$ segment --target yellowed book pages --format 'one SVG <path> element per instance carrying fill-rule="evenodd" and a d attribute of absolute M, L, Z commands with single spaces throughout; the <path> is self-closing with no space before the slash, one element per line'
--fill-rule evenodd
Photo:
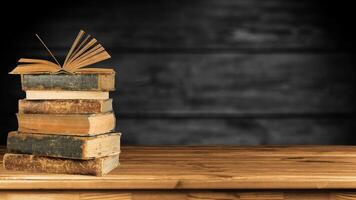
<path fill-rule="evenodd" d="M 75 39 L 66 56 L 64 63 L 61 66 L 58 62 L 56 58 L 47 46 L 40 37 L 36 34 L 37 37 L 45 48 L 55 61 L 56 63 L 50 61 L 39 59 L 21 58 L 18 62 L 18 66 L 9 73 L 12 74 L 29 74 L 50 73 L 48 74 L 66 73 L 73 74 L 84 68 L 96 63 L 109 59 L 111 57 L 101 44 L 99 44 L 95 38 L 91 38 L 91 36 L 86 34 L 83 30 L 80 30 Z M 93 68 L 87 68 L 90 72 L 97 73 L 107 72 L 111 69 Z"/>
<path fill-rule="evenodd" d="M 51 100 L 58 99 L 109 99 L 109 92 L 93 91 L 60 91 L 44 90 L 38 91 L 40 90 L 27 90 L 26 93 L 26 99 L 30 100 L 53 99 Z"/>

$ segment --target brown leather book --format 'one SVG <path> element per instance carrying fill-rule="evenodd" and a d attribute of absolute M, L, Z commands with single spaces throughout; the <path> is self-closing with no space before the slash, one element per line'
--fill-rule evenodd
<path fill-rule="evenodd" d="M 55 173 L 62 174 L 72 174 L 93 175 L 100 176 L 104 175 L 108 173 L 114 169 L 119 165 L 119 154 L 114 155 L 105 157 L 88 160 L 80 160 L 72 159 L 56 158 L 40 156 L 25 154 L 21 154 L 7 153 L 4 155 L 3 162 L 4 168 L 8 170 L 24 171 L 33 172 Z"/>
<path fill-rule="evenodd" d="M 19 113 L 24 114 L 88 114 L 101 113 L 110 112 L 113 110 L 112 105 L 112 99 L 102 100 L 87 99 L 77 100 L 73 99 L 73 100 L 69 99 L 55 100 L 28 100 L 24 99 L 19 101 L 18 107 Z"/>
<path fill-rule="evenodd" d="M 74 114 L 23 114 L 19 113 L 17 114 L 18 124 L 18 131 L 21 132 L 41 134 L 69 135 L 88 136 L 101 134 L 111 132 L 115 129 L 116 120 L 113 112 L 97 114 L 80 114 L 82 115 Z"/>

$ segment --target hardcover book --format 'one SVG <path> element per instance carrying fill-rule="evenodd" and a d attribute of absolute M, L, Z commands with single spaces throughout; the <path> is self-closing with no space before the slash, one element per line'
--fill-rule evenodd
<path fill-rule="evenodd" d="M 119 154 L 114 155 L 110 156 L 86 160 L 70 159 L 56 158 L 26 154 L 22 154 L 6 153 L 3 158 L 3 162 L 5 169 L 9 170 L 13 170 L 34 172 L 68 174 L 72 174 L 93 175 L 100 176 L 104 175 L 108 173 L 119 165 Z"/>
<path fill-rule="evenodd" d="M 22 88 L 23 91 L 32 90 L 61 90 L 84 91 L 115 91 L 115 73 L 111 73 L 101 74 L 97 72 L 96 74 L 91 73 L 89 74 L 85 73 L 67 74 L 25 74 L 21 76 Z"/>
<path fill-rule="evenodd" d="M 17 113 L 18 125 L 18 131 L 21 132 L 43 134 L 66 135 L 88 136 L 101 134 L 111 132 L 115 129 L 116 120 L 113 113 L 93 114 L 71 115 L 73 114 L 55 114 L 51 115 L 43 114 L 25 114 Z"/>
<path fill-rule="evenodd" d="M 28 100 L 24 99 L 18 101 L 18 107 L 19 113 L 24 114 L 87 114 L 104 113 L 113 111 L 112 103 L 112 99 L 101 100 L 99 99 L 74 99 L 40 100 Z"/>
<path fill-rule="evenodd" d="M 18 153 L 30 154 L 42 156 L 56 157 L 76 159 L 89 159 L 107 156 L 120 153 L 120 133 L 109 133 L 95 136 L 87 137 L 56 135 L 36 134 L 24 133 L 13 131 L 8 134 L 7 143 L 7 148 L 9 152 Z"/>
<path fill-rule="evenodd" d="M 49 99 L 53 100 L 54 99 L 109 99 L 109 92 L 93 91 L 67 91 L 39 90 L 27 90 L 26 93 L 26 99 L 31 100 L 41 100 Z"/>

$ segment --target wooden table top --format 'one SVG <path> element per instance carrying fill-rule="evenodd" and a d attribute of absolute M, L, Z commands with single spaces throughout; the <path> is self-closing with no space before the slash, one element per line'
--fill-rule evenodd
<path fill-rule="evenodd" d="M 122 147 L 121 165 L 109 174 L 103 177 L 77 175 L 47 174 L 8 171 L 0 167 L 0 189 L 356 189 L 356 147 L 352 146 L 270 146 L 248 147 L 214 146 L 192 147 L 181 147 L 173 146 L 171 147 Z M 3 148 L 1 155 L 5 152 Z"/>

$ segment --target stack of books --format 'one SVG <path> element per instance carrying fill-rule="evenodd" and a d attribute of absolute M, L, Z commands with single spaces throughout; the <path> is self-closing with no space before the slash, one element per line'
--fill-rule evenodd
<path fill-rule="evenodd" d="M 17 115 L 18 123 L 18 131 L 9 132 L 7 143 L 8 152 L 4 156 L 4 165 L 6 169 L 37 172 L 76 174 L 87 174 L 100 176 L 106 174 L 119 165 L 120 141 L 121 134 L 115 132 L 116 121 L 112 106 L 112 101 L 109 97 L 109 91 L 115 90 L 115 71 L 111 69 L 95 68 L 82 68 L 110 57 L 100 44 L 95 45 L 96 39 L 83 38 L 84 32 L 80 31 L 69 52 L 63 66 L 49 61 L 36 59 L 20 59 L 20 64 L 10 74 L 21 74 L 22 89 L 26 92 L 26 99 L 19 100 L 19 110 Z"/>

